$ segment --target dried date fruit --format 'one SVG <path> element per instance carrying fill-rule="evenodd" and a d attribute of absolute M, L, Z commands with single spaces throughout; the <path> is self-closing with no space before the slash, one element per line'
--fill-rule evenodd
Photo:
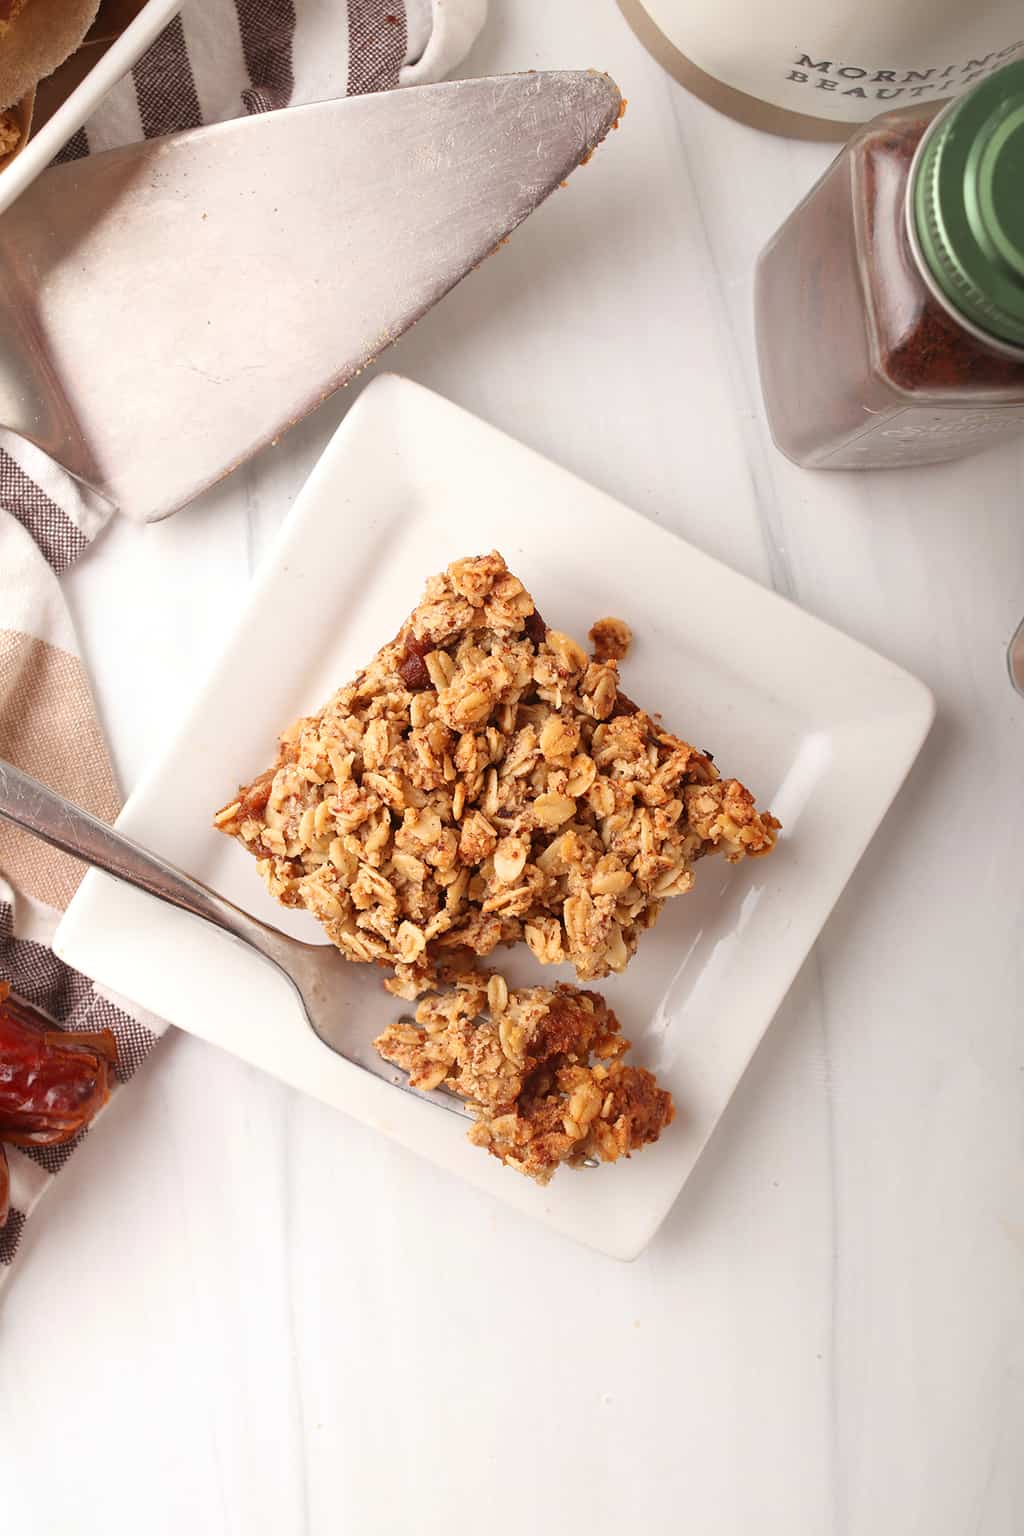
<path fill-rule="evenodd" d="M 411 630 L 406 633 L 404 640 L 404 657 L 399 667 L 399 671 L 408 688 L 413 691 L 423 691 L 432 685 L 423 657 L 436 647 L 430 639 L 417 637 Z"/>
<path fill-rule="evenodd" d="M 536 609 L 524 619 L 524 630 L 532 642 L 538 646 L 545 641 L 549 627 Z"/>
<path fill-rule="evenodd" d="M 110 1030 L 82 1033 L 59 1030 L 23 1002 L 9 998 L 9 984 L 0 981 L 0 1139 L 14 1145 L 57 1145 L 72 1138 L 93 1118 L 109 1097 L 109 1074 L 116 1061 L 116 1042 Z"/>

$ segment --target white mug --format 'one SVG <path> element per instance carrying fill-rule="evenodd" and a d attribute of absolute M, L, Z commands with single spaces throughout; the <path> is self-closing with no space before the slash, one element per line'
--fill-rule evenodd
<path fill-rule="evenodd" d="M 844 137 L 858 124 L 894 107 L 951 97 L 1024 52 L 1024 4 L 1017 0 L 810 0 L 619 0 L 620 8 L 641 39 L 675 76 L 714 106 L 758 127 L 802 137 Z"/>

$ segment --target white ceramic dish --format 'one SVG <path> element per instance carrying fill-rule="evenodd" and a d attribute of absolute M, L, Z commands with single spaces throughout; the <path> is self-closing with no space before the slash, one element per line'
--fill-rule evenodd
<path fill-rule="evenodd" d="M 135 63 L 181 6 L 181 0 L 149 0 L 121 35 L 103 55 L 58 110 L 29 141 L 21 152 L 0 174 L 0 215 L 49 163 L 94 111 L 108 91 Z"/>
<path fill-rule="evenodd" d="M 460 1122 L 327 1053 L 307 1029 L 287 988 L 258 960 L 199 923 L 92 872 L 84 881 L 58 932 L 56 948 L 65 959 L 154 1012 L 357 1116 L 570 1236 L 617 1257 L 633 1257 L 648 1242 L 685 1182 L 798 968 L 917 754 L 934 714 L 929 690 L 894 665 L 696 550 L 437 396 L 395 376 L 381 376 L 354 405 L 305 487 L 254 583 L 246 612 L 175 738 L 132 796 L 118 824 L 263 918 L 313 939 L 320 935 L 312 917 L 283 911 L 264 893 L 250 857 L 210 829 L 211 812 L 271 759 L 277 730 L 317 706 L 395 630 L 419 597 L 424 577 L 459 555 L 499 547 L 550 621 L 582 638 L 595 617 L 614 612 L 632 621 L 638 638 L 624 666 L 624 687 L 747 782 L 783 819 L 785 832 L 773 857 L 733 869 L 714 859 L 701 865 L 695 892 L 670 903 L 625 975 L 602 983 L 642 1061 L 656 1069 L 677 1098 L 678 1119 L 660 1143 L 624 1164 L 559 1177 L 542 1190 L 468 1145 Z M 528 955 L 497 954 L 505 974 L 552 980 Z M 401 1008 L 376 987 L 367 1026 L 377 1028 Z"/>

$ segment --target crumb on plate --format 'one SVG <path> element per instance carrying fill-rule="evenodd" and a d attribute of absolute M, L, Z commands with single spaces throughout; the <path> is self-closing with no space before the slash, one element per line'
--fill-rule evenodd
<path fill-rule="evenodd" d="M 588 633 L 594 658 L 597 662 L 622 661 L 628 653 L 633 637 L 631 628 L 623 619 L 609 616 L 595 621 Z"/>

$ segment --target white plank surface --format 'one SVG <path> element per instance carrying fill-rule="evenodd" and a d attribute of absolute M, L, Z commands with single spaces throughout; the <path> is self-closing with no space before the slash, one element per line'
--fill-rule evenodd
<path fill-rule="evenodd" d="M 631 103 L 621 132 L 497 255 L 387 356 L 387 365 L 435 388 L 918 673 L 936 690 L 940 714 L 923 756 L 809 960 L 691 1182 L 650 1251 L 630 1268 L 576 1249 L 343 1118 L 193 1039 L 168 1040 L 65 1174 L 21 1255 L 0 1315 L 0 1528 L 22 1536 L 147 1531 L 147 1536 L 376 1533 L 636 1531 L 717 1536 L 1014 1536 L 1021 1523 L 1022 1345 L 1021 1019 L 1024 712 L 1005 682 L 1002 651 L 1024 606 L 1023 445 L 934 470 L 869 475 L 801 473 L 771 449 L 760 405 L 751 338 L 751 270 L 756 250 L 828 160 L 828 148 L 769 139 L 717 116 L 669 82 L 638 46 L 610 0 L 518 0 L 495 13 L 465 72 L 594 64 L 613 72 Z M 125 783 L 130 786 L 183 707 L 242 598 L 248 575 L 344 409 L 337 400 L 203 503 L 158 528 L 114 527 L 66 583 Z"/>

